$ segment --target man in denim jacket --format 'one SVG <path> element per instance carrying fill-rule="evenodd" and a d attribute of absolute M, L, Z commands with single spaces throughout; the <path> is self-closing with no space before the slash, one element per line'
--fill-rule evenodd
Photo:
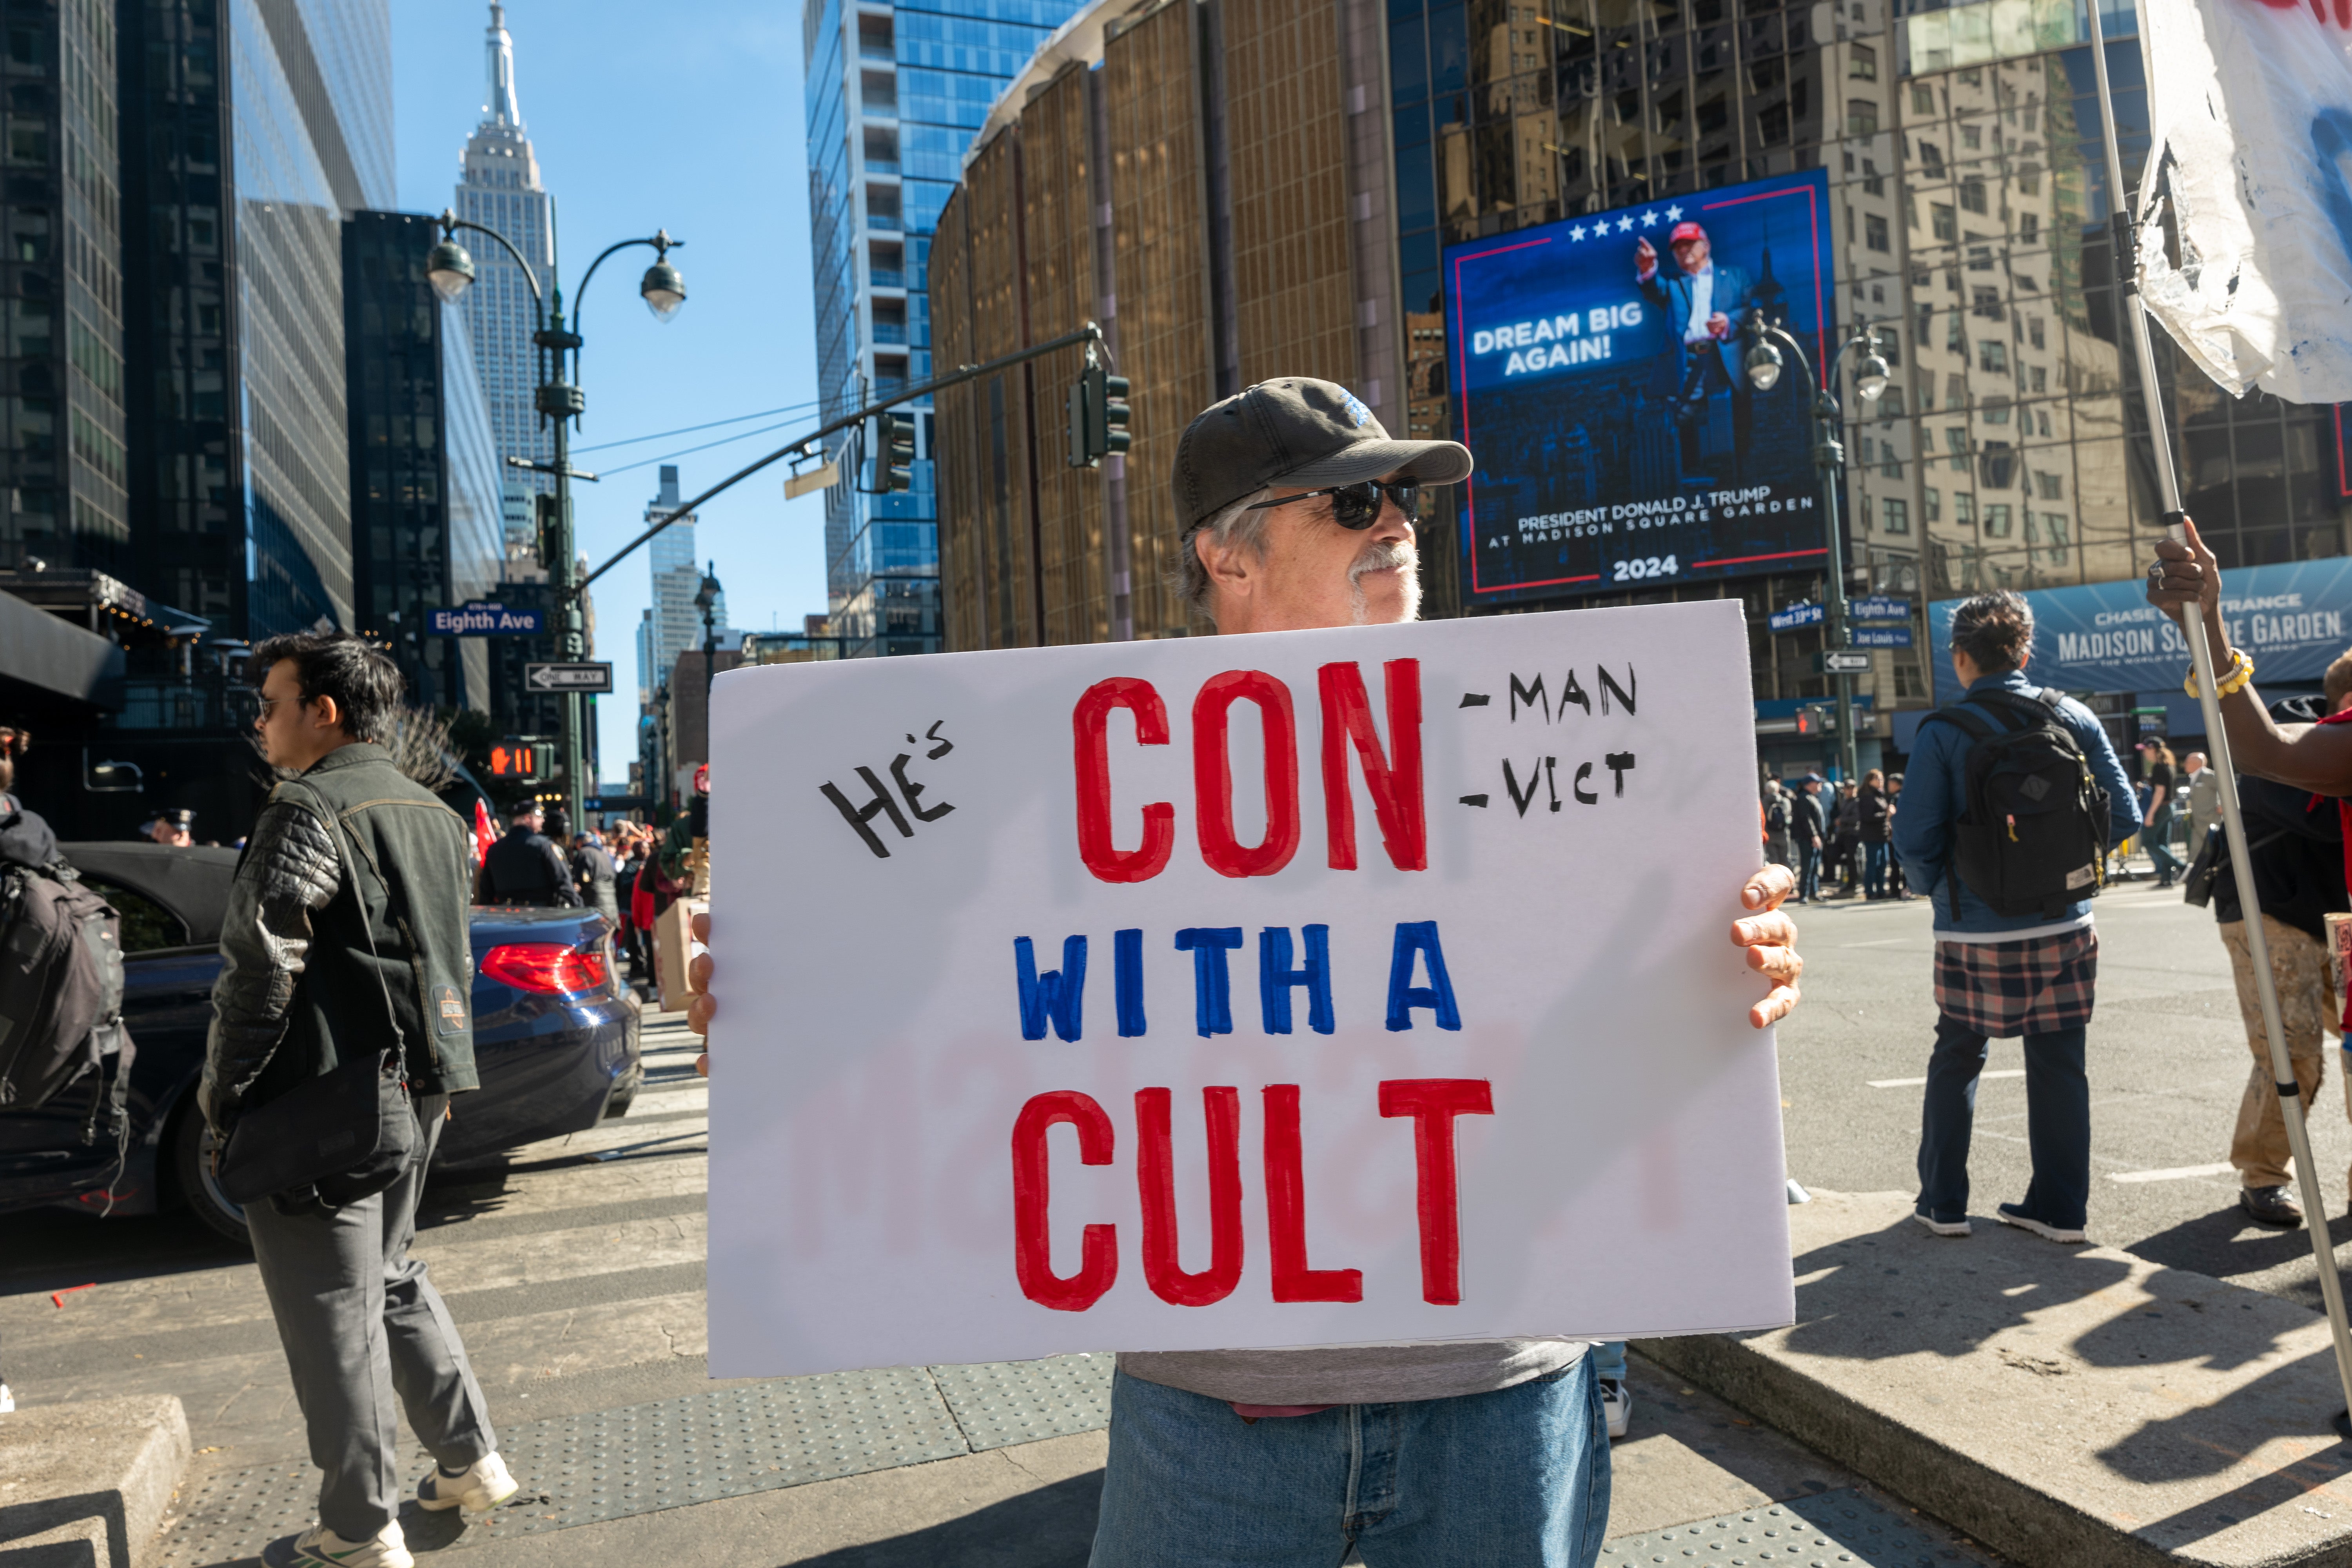
<path fill-rule="evenodd" d="M 1940 1015 L 1925 1093 L 1916 1218 L 1939 1237 L 1969 1236 L 1967 1162 L 1977 1084 L 1990 1038 L 2022 1035 L 2032 1180 L 2021 1202 L 2000 1204 L 1998 1219 L 2058 1242 L 2082 1243 L 2089 1184 L 2089 1099 L 2084 1053 L 2095 980 L 2097 942 L 2088 897 L 2067 905 L 2060 914 L 1999 915 L 1958 879 L 1952 867 L 1955 823 L 1966 808 L 1966 769 L 1976 742 L 1957 724 L 1921 724 L 1892 839 L 1910 887 L 1930 895 L 1936 913 L 1935 990 Z M 1950 649 L 1954 670 L 1969 694 L 2000 689 L 2030 698 L 2038 689 L 2024 672 L 2032 642 L 2032 614 L 2021 595 L 2003 591 L 1968 599 L 1953 616 Z M 2061 699 L 2056 718 L 2073 735 L 2110 801 L 2109 844 L 2120 842 L 2142 823 L 2133 790 L 2102 725 L 2078 702 Z M 1971 705 L 1989 722 L 2016 729 L 2020 721 L 1985 703 Z"/>

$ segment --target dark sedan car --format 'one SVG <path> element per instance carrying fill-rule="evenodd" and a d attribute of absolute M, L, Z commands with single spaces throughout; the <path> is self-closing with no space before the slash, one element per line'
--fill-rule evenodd
<path fill-rule="evenodd" d="M 144 1214 L 184 1201 L 212 1229 L 243 1241 L 243 1215 L 211 1182 L 210 1135 L 194 1104 L 220 960 L 216 945 L 237 853 L 136 843 L 65 844 L 64 854 L 121 915 L 125 963 L 124 1016 L 136 1047 L 124 1141 L 82 1142 L 90 1097 L 76 1086 L 37 1111 L 0 1114 L 0 1213 L 54 1205 L 100 1214 Z M 586 1129 L 625 1110 L 642 1079 L 638 1004 L 613 973 L 610 922 L 592 909 L 478 908 L 470 912 L 478 1090 L 457 1096 L 436 1157 L 438 1167 L 481 1163 L 522 1144 Z"/>

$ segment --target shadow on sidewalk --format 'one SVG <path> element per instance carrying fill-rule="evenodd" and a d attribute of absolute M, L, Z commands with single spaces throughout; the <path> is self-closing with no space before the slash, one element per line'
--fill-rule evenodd
<path fill-rule="evenodd" d="M 1097 1469 L 1009 1499 L 956 1519 L 882 1541 L 791 1561 L 800 1568 L 932 1568 L 947 1563 L 961 1568 L 1083 1568 L 1088 1560 L 1095 1531 L 1103 1474 Z"/>

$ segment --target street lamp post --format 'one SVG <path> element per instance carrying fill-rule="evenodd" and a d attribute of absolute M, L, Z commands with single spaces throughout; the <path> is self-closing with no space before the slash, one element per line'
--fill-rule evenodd
<path fill-rule="evenodd" d="M 715 671 L 716 636 L 715 607 L 723 591 L 715 576 L 715 562 L 708 564 L 694 602 L 701 612 L 705 631 L 704 646 L 705 658 L 705 708 L 706 750 L 708 746 L 709 700 Z"/>
<path fill-rule="evenodd" d="M 1843 652 L 1847 646 L 1843 544 L 1837 480 L 1844 455 L 1840 435 L 1841 411 L 1830 382 L 1847 353 L 1859 346 L 1866 352 L 1858 370 L 1856 390 L 1866 403 L 1875 404 L 1889 382 L 1889 366 L 1877 352 L 1874 329 L 1865 324 L 1857 327 L 1825 363 L 1819 378 L 1798 340 L 1780 325 L 1751 315 L 1746 329 L 1750 343 L 1744 366 L 1752 386 L 1759 392 L 1769 391 L 1780 378 L 1784 363 L 1774 339 L 1794 353 L 1814 392 L 1811 412 L 1814 427 L 1813 461 L 1824 489 L 1828 595 L 1824 647 Z M 1836 723 L 1842 779 L 1853 780 L 1858 773 L 1850 673 L 1835 672 Z"/>
<path fill-rule="evenodd" d="M 427 279 L 442 300 L 455 303 L 476 279 L 475 262 L 456 237 L 460 229 L 484 234 L 502 247 L 520 267 L 533 295 L 538 327 L 532 340 L 539 355 L 535 405 L 543 419 L 553 421 L 553 459 L 550 464 L 509 456 L 509 464 L 554 477 L 552 525 L 541 531 L 560 622 L 562 658 L 575 663 L 587 655 L 569 483 L 574 477 L 593 481 L 595 475 L 574 470 L 569 462 L 571 425 L 584 412 L 584 395 L 576 383 L 583 338 L 578 331 L 579 306 L 567 330 L 560 282 L 551 272 L 544 289 L 530 263 L 503 234 L 446 211 L 437 221 L 442 236 L 427 258 Z M 641 246 L 656 248 L 656 260 L 641 278 L 639 293 L 657 321 L 669 321 L 687 299 L 682 275 L 667 259 L 667 251 L 683 245 L 664 230 L 647 237 L 622 240 L 607 247 L 592 261 L 574 297 L 582 296 L 602 261 L 620 249 Z M 583 823 L 585 734 L 583 696 L 565 693 L 560 745 L 564 796 L 572 824 Z"/>

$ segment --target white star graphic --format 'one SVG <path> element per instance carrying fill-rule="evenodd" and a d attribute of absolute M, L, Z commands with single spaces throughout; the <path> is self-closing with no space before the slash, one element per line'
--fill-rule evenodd
<path fill-rule="evenodd" d="M 1620 232 L 1630 232 L 1633 226 L 1633 219 L 1628 216 L 1620 219 L 1618 225 Z"/>
<path fill-rule="evenodd" d="M 1679 221 L 1683 210 L 1677 205 L 1670 205 L 1666 210 L 1666 216 L 1671 221 Z"/>
<path fill-rule="evenodd" d="M 1587 230 L 1580 223 L 1572 226 L 1570 233 L 1571 240 L 1581 241 L 1586 236 Z"/>
<path fill-rule="evenodd" d="M 1644 228 L 1654 227 L 1658 220 L 1658 216 L 1655 210 L 1645 211 L 1642 217 L 1642 224 Z"/>

